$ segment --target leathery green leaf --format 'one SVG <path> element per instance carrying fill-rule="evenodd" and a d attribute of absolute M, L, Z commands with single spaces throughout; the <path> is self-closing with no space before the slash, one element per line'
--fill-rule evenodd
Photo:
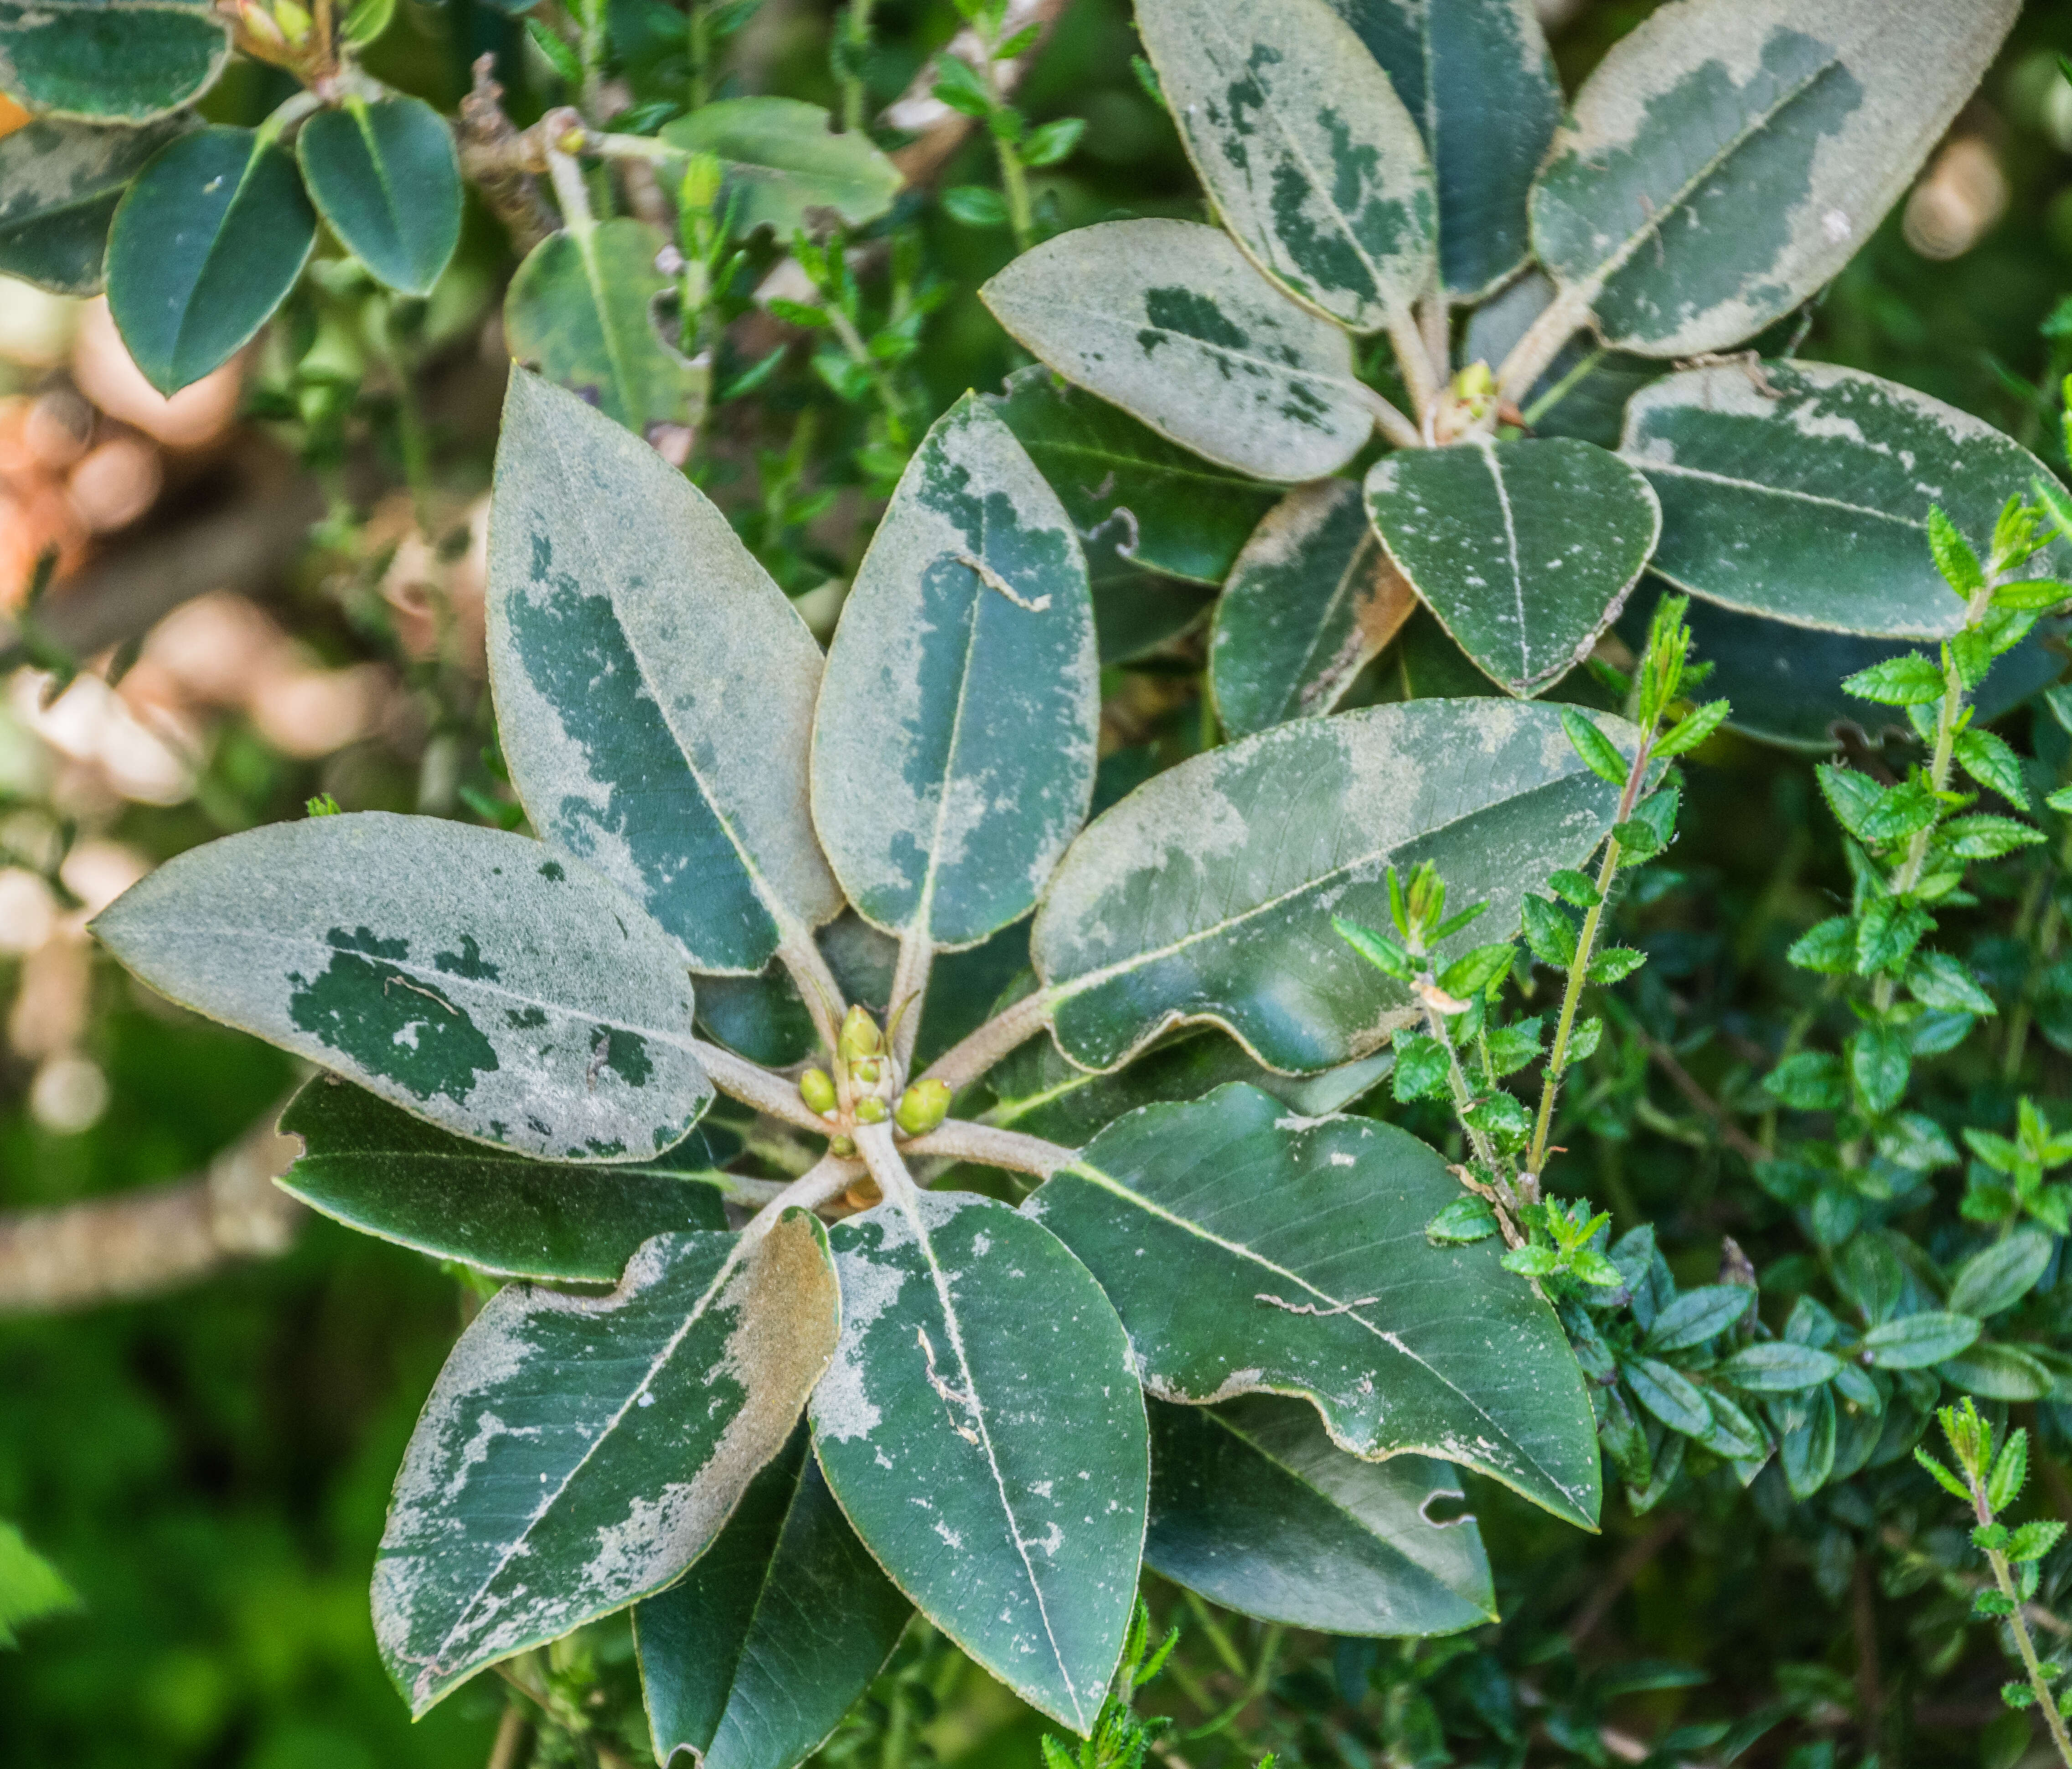
<path fill-rule="evenodd" d="M 1394 563 L 1463 650 L 1499 685 L 1527 696 L 1552 685 L 1581 662 L 1618 613 L 1648 560 L 1663 525 L 1660 507 L 1646 479 L 1619 457 L 1581 441 L 1472 442 L 1447 449 L 1400 451 L 1377 461 L 1365 482 L 1367 510 Z"/>
<path fill-rule="evenodd" d="M 785 1449 L 756 1476 L 726 1528 L 680 1582 L 635 1607 L 634 1624 L 655 1756 L 661 1765 L 696 1763 L 703 1769 L 790 1769 L 819 1747 L 883 1666 L 914 1611 L 857 1540 L 830 1494 L 802 1423 Z"/>
<path fill-rule="evenodd" d="M 575 397 L 532 375 L 514 372 L 507 397 L 490 525 L 487 650 L 505 762 L 534 825 L 555 846 L 586 859 L 645 905 L 698 970 L 736 974 L 758 972 L 783 941 L 837 915 L 843 897 L 815 837 L 806 804 L 810 727 L 822 673 L 822 654 L 796 611 L 710 501 L 639 439 Z"/>
<path fill-rule="evenodd" d="M 1965 609 L 1942 579 L 1926 540 L 1931 504 L 1983 545 L 2008 497 L 2024 494 L 2043 464 L 2025 449 L 1977 418 L 1896 383 L 1833 364 L 1784 361 L 1713 366 L 1673 375 L 1646 389 L 1628 405 L 1622 451 L 1652 483 L 1663 506 L 1664 531 L 1651 566 L 1679 587 L 1725 607 L 1800 626 L 1881 637 L 1934 639 L 1957 631 Z M 2061 538 L 2033 567 L 2037 576 L 2072 570 L 2072 549 Z"/>
<path fill-rule="evenodd" d="M 252 339 L 293 287 L 315 242 L 316 218 L 290 155 L 251 130 L 212 127 L 182 136 L 162 150 L 130 185 L 115 212 L 108 240 L 106 267 L 110 311 L 131 356 L 155 389 L 169 395 L 213 371 Z"/>
<path fill-rule="evenodd" d="M 1330 927 L 1333 915 L 1380 928 L 1389 924 L 1386 871 L 1432 859 L 1460 905 L 1487 900 L 1490 911 L 1441 948 L 1441 957 L 1516 933 L 1523 896 L 1555 870 L 1581 865 L 1610 829 L 1618 794 L 1587 770 L 1551 708 L 1492 698 L 1414 701 L 1289 722 L 1198 756 L 1156 776 L 1088 826 L 1066 855 L 1039 907 L 1030 946 L 1036 970 L 1054 994 L 1054 1034 L 1066 1055 L 1083 1068 L 1104 1069 L 1122 1063 L 1178 1021 L 1221 1023 L 1269 1068 L 1298 1072 L 1363 1056 L 1418 1015 L 1405 988 L 1360 959 Z M 1629 751 L 1636 736 L 1622 721 L 1600 715 L 1597 725 Z"/>
<path fill-rule="evenodd" d="M 1054 490 L 1092 552 L 1104 541 L 1134 565 L 1201 584 L 1221 585 L 1257 521 L 1275 504 L 1278 493 L 1249 475 L 1213 464 L 1038 364 L 1014 372 L 992 403 Z"/>
<path fill-rule="evenodd" d="M 1018 258 L 983 287 L 980 296 L 1005 328 L 1061 376 L 1114 403 L 1206 459 L 1260 478 L 1297 483 L 1327 475 L 1350 459 L 1372 431 L 1372 408 L 1355 376 L 1350 340 L 1339 327 L 1287 301 L 1220 230 L 1175 220 L 1108 221 L 1063 234 Z"/>
<path fill-rule="evenodd" d="M 1383 69 L 1421 134 L 1436 175 L 1438 208 L 1438 257 L 1445 290 L 1455 299 L 1471 299 L 1505 279 L 1527 255 L 1527 198 L 1560 117 L 1562 97 L 1532 0 L 1330 0 Z"/>
<path fill-rule="evenodd" d="M 419 1715 L 475 1671 L 661 1590 L 713 1541 L 760 1469 L 783 1449 L 837 1342 L 840 1304 L 824 1231 L 806 1213 L 792 1212 L 753 1244 L 729 1233 L 658 1236 L 639 1249 L 616 1290 L 599 1298 L 513 1284 L 496 1294 L 462 1335 L 425 1405 L 397 1478 L 372 1582 L 376 1639 L 389 1672 Z"/>
<path fill-rule="evenodd" d="M 1231 1080 L 1244 1080 L 1274 1095 L 1298 1114 L 1320 1115 L 1342 1109 L 1379 1082 L 1393 1063 L 1386 1051 L 1303 1077 L 1279 1075 L 1260 1067 L 1235 1042 L 1213 1029 L 1185 1032 L 1114 1072 L 1092 1073 L 1070 1063 L 1049 1039 L 1031 1039 L 989 1072 L 985 1081 L 996 1101 L 986 1121 L 1071 1147 L 1080 1147 L 1113 1120 L 1148 1103 L 1193 1100 Z"/>
<path fill-rule="evenodd" d="M 382 282 L 407 294 L 427 296 L 446 268 L 458 241 L 462 216 L 462 189 L 458 158 L 450 131 L 437 112 L 419 98 L 399 97 L 372 102 L 350 99 L 343 109 L 322 112 L 307 120 L 298 136 L 297 154 L 310 194 L 324 218 L 348 249 Z"/>
<path fill-rule="evenodd" d="M 1418 130 L 1388 79 L 1326 0 L 1137 0 L 1137 23 L 1190 158 L 1231 233 L 1259 265 L 1293 294 L 1358 331 L 1372 331 L 1404 316 L 1434 278 L 1437 212 L 1432 171 Z"/>
<path fill-rule="evenodd" d="M 34 121 L 0 139 L 0 272 L 65 294 L 90 295 L 101 290 L 107 241 L 113 214 L 127 184 L 157 151 L 191 125 L 182 117 L 133 129 L 55 120 Z"/>
<path fill-rule="evenodd" d="M 1090 1731 L 1120 1655 L 1133 1600 L 1148 1495 L 1148 1450 L 1142 1396 L 1116 1312 L 1085 1269 L 1044 1227 L 999 1203 L 965 1193 L 918 1193 L 911 1208 L 890 1202 L 839 1224 L 831 1234 L 843 1301 L 842 1340 L 810 1407 L 816 1446 L 830 1487 L 852 1524 L 894 1582 L 965 1652 L 1038 1709 L 1084 1736 Z"/>
<path fill-rule="evenodd" d="M 1239 557 L 1218 606 L 1210 644 L 1210 687 L 1224 730 L 1240 737 L 1292 718 L 1327 714 L 1348 690 L 1361 669 L 1389 643 L 1416 607 L 1415 595 L 1383 552 L 1367 519 L 1359 488 L 1346 480 L 1330 479 L 1295 489 L 1264 519 Z"/>
<path fill-rule="evenodd" d="M 1589 309 L 1605 343 L 1651 356 L 1678 357 L 1727 348 L 1812 295 L 1864 245 L 1981 77 L 2019 10 L 2019 0 L 1926 0 L 1899 7 L 1883 0 L 1675 0 L 1616 43 L 1579 93 L 1531 193 L 1534 250 L 1572 302 Z"/>
<path fill-rule="evenodd" d="M 1114 1123 L 1024 1205 L 1086 1263 L 1122 1315 L 1145 1388 L 1161 1398 L 1198 1405 L 1256 1392 L 1298 1396 L 1313 1402 L 1333 1442 L 1355 1454 L 1378 1458 L 1412 1450 L 1475 1467 L 1569 1521 L 1594 1528 L 1601 1496 L 1594 1424 L 1580 1372 L 1555 1314 L 1528 1284 L 1503 1269 L 1499 1242 L 1433 1246 L 1424 1225 L 1462 1191 L 1440 1154 L 1402 1130 L 1362 1117 L 1301 1118 L 1259 1089 L 1234 1083 L 1193 1104 L 1150 1106 Z"/>
<path fill-rule="evenodd" d="M 1377 1463 L 1350 1455 L 1331 1443 L 1314 1408 L 1298 1401 L 1252 1394 L 1211 1408 L 1148 1402 L 1153 1460 L 1145 1562 L 1165 1576 L 1239 1613 L 1342 1635 L 1429 1635 L 1450 1633 L 1496 1619 L 1495 1602 L 1486 1556 L 1472 1516 L 1435 1523 L 1429 1514 L 1433 1501 L 1464 1497 L 1458 1475 L 1446 1463 L 1411 1454 Z"/>
<path fill-rule="evenodd" d="M 518 836 L 437 819 L 368 812 L 264 826 L 183 853 L 121 896 L 92 925 L 103 942 L 147 984 L 179 1002 L 333 1070 L 403 1109 L 463 1135 L 544 1155 L 590 1162 L 661 1151 L 679 1142 L 710 1100 L 712 1088 L 693 1052 L 693 994 L 672 940 L 633 903 L 578 863 Z"/>
<path fill-rule="evenodd" d="M 214 84 L 228 58 L 231 42 L 225 25 L 208 7 L 190 0 L 0 0 L 0 90 L 14 96 L 30 110 L 97 121 L 137 123 L 155 119 L 192 101 Z"/>
<path fill-rule="evenodd" d="M 615 1282 L 639 1244 L 659 1233 L 727 1228 L 720 1162 L 739 1151 L 729 1133 L 700 1128 L 661 1157 L 603 1166 L 543 1162 L 454 1138 L 333 1076 L 318 1076 L 298 1093 L 280 1121 L 282 1133 L 302 1138 L 305 1152 L 278 1183 L 291 1195 L 343 1224 L 442 1259 L 455 1260 L 497 1276 Z"/>
<path fill-rule="evenodd" d="M 1083 553 L 1069 516 L 1007 427 L 976 395 L 968 395 L 933 426 L 902 478 L 845 601 L 814 720 L 812 813 L 836 875 L 862 916 L 887 931 L 913 931 L 939 948 L 968 947 L 1026 911 L 1087 813 L 1092 788 L 1099 698 L 1093 620 Z"/>
<path fill-rule="evenodd" d="M 656 326 L 655 303 L 672 286 L 655 264 L 666 241 L 659 228 L 627 217 L 618 217 L 552 235 L 536 246 L 519 267 L 506 294 L 504 324 L 512 357 L 592 402 L 613 420 L 644 437 L 657 425 L 685 423 L 697 376 L 691 365 L 664 341 Z"/>
<path fill-rule="evenodd" d="M 767 224 L 782 244 L 802 228 L 813 232 L 828 213 L 847 226 L 860 226 L 886 214 L 904 182 L 898 170 L 862 130 L 832 133 L 829 113 L 820 106 L 786 97 L 752 97 L 709 102 L 664 127 L 662 140 L 687 152 L 713 154 L 722 162 L 732 224 L 742 233 Z"/>

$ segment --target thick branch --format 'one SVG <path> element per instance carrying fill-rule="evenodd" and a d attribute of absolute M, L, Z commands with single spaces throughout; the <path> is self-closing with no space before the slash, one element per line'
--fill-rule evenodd
<path fill-rule="evenodd" d="M 0 1314 L 49 1313 L 154 1294 L 200 1278 L 240 1258 L 273 1256 L 286 1249 L 306 1210 L 272 1183 L 300 1152 L 299 1142 L 276 1132 L 270 1113 L 258 1127 L 214 1160 L 203 1176 L 90 1202 L 0 1216 Z"/>
<path fill-rule="evenodd" d="M 814 1211 L 850 1187 L 863 1170 L 863 1164 L 856 1160 L 829 1155 L 779 1191 L 761 1209 L 743 1232 L 742 1245 L 744 1249 L 767 1233 L 787 1208 Z"/>
<path fill-rule="evenodd" d="M 855 1136 L 858 1149 L 886 1200 L 911 1207 L 917 1195 L 917 1187 L 894 1139 L 894 1132 L 890 1123 L 858 1125 Z"/>
<path fill-rule="evenodd" d="M 693 1051 L 717 1088 L 732 1097 L 781 1121 L 825 1137 L 832 1133 L 832 1127 L 804 1103 L 794 1084 L 720 1047 L 701 1040 L 693 1040 Z"/>
<path fill-rule="evenodd" d="M 906 1152 L 917 1156 L 944 1157 L 982 1163 L 1046 1179 L 1076 1158 L 1076 1151 L 1028 1134 L 964 1121 L 948 1120 L 935 1129 L 906 1143 Z"/>
<path fill-rule="evenodd" d="M 922 1011 L 931 969 L 934 948 L 926 932 L 917 928 L 910 928 L 902 939 L 894 973 L 887 1012 L 891 1054 L 902 1074 L 911 1063 L 922 1018 Z"/>
<path fill-rule="evenodd" d="M 1049 992 L 1039 988 L 966 1036 L 932 1063 L 922 1078 L 939 1080 L 948 1083 L 954 1094 L 976 1081 L 1007 1055 L 1046 1026 L 1054 1002 Z"/>

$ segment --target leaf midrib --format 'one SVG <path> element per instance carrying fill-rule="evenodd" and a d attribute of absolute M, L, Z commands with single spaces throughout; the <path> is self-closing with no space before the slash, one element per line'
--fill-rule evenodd
<path fill-rule="evenodd" d="M 1140 1193 L 1080 1158 L 1060 1170 L 1074 1174 L 1161 1221 L 1308 1291 L 1314 1298 L 1334 1306 L 1334 1311 L 1356 1323 L 1451 1391 L 1556 1491 L 1573 1500 L 1569 1487 L 1548 1469 L 1474 1398 L 1412 1350 L 1394 1332 L 1383 1329 L 1365 1319 L 1357 1306 L 1340 1306 L 1348 1301 L 1321 1287 L 1301 1274 L 1265 1257 L 1256 1250 L 1221 1236 Z"/>

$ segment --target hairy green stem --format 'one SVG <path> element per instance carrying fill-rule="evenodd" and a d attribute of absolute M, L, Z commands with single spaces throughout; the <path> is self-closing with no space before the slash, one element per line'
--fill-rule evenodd
<path fill-rule="evenodd" d="M 2003 1550 L 1989 1549 L 1987 1555 L 2000 1592 L 2013 1607 L 2005 1619 L 2012 1631 L 2029 1683 L 2033 1689 L 2061 1762 L 2072 1769 L 2072 1736 L 2068 1736 L 2066 1721 L 2058 1711 L 2035 1648 L 2010 1563 Z M 1974 1503 L 1982 1523 L 1990 1522 L 1992 1513 L 1980 1492 Z"/>
<path fill-rule="evenodd" d="M 842 117 L 844 130 L 852 133 L 863 129 L 865 124 L 867 96 L 863 66 L 864 56 L 869 47 L 874 0 L 852 0 L 842 19 L 845 45 L 842 77 Z"/>

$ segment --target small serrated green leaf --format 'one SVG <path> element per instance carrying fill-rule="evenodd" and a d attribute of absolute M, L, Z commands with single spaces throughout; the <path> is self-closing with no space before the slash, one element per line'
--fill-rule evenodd
<path fill-rule="evenodd" d="M 1564 705 L 1559 709 L 1563 728 L 1574 749 L 1593 772 L 1611 785 L 1624 786 L 1630 765 L 1611 742 L 1585 714 L 1573 708 Z"/>

